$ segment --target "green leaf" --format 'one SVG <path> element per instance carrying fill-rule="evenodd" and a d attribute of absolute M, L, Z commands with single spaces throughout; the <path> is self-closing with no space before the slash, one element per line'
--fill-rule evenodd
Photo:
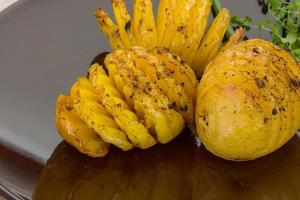
<path fill-rule="evenodd" d="M 271 23 L 272 22 L 268 19 L 265 19 L 261 21 L 258 23 L 258 27 L 260 31 L 261 30 L 267 26 L 267 25 Z"/>
<path fill-rule="evenodd" d="M 232 18 L 231 16 L 231 24 L 241 26 L 243 26 L 246 30 L 250 30 L 251 26 L 250 28 L 250 22 L 251 24 L 252 20 L 249 16 L 243 17 L 242 18 L 237 16 L 233 16 Z"/>
<path fill-rule="evenodd" d="M 271 35 L 272 39 L 275 44 L 280 44 L 282 41 L 282 27 L 280 23 L 278 21 L 276 24 L 272 25 L 271 30 Z"/>
<path fill-rule="evenodd" d="M 298 32 L 289 32 L 286 37 L 287 38 L 283 38 L 285 39 L 287 43 L 292 44 L 296 42 L 298 34 L 296 33 Z"/>
<path fill-rule="evenodd" d="M 294 56 L 297 61 L 300 61 L 300 49 L 295 49 L 297 50 L 293 50 L 292 52 Z"/>

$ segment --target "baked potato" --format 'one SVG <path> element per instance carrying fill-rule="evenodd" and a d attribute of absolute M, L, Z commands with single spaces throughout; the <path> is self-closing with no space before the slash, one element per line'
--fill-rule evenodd
<path fill-rule="evenodd" d="M 274 151 L 286 143 L 297 131 L 300 127 L 300 65 L 286 51 L 266 41 L 257 39 L 245 41 L 225 50 L 216 57 L 206 68 L 197 90 L 196 124 L 198 133 L 201 140 L 207 149 L 216 155 L 229 160 L 252 160 L 270 153 Z"/>
<path fill-rule="evenodd" d="M 147 50 L 141 47 L 137 47 L 127 50 L 117 50 L 107 55 L 103 62 L 104 67 L 96 63 L 89 68 L 88 78 L 82 77 L 78 78 L 71 88 L 69 96 L 60 96 L 57 102 L 56 123 L 59 131 L 63 138 L 82 152 L 95 157 L 100 157 L 105 156 L 108 152 L 109 143 L 125 151 L 129 150 L 135 147 L 143 149 L 146 149 L 154 145 L 158 142 L 164 144 L 169 142 L 181 133 L 186 123 L 191 127 L 194 126 L 194 111 L 197 82 L 196 77 L 192 69 L 188 66 L 179 58 L 170 53 L 165 49 L 159 49 Z M 64 101 L 67 101 L 69 110 L 65 110 Z M 72 114 L 72 118 L 65 115 L 67 111 Z M 79 123 L 75 124 L 76 119 Z M 95 144 L 99 141 L 98 146 Z"/>

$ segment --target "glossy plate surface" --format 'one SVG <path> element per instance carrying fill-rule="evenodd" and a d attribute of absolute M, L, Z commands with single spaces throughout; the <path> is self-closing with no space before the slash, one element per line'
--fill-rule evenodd
<path fill-rule="evenodd" d="M 280 200 L 300 200 L 300 139 L 296 136 L 285 146 L 269 156 L 250 162 L 232 162 L 219 159 L 208 152 L 201 146 L 198 150 L 189 134 L 185 132 L 169 145 L 158 145 L 145 151 L 137 150 L 123 152 L 114 148 L 106 158 L 93 159 L 81 154 L 64 142 L 58 146 L 45 167 L 34 196 L 34 200 L 61 200 L 65 199 L 84 200 L 102 199 L 125 200 L 196 200 Z"/>

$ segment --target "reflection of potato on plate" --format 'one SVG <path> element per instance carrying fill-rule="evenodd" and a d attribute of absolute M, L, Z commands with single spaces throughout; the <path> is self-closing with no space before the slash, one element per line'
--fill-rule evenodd
<path fill-rule="evenodd" d="M 182 134 L 178 139 L 167 145 L 158 145 L 145 151 L 136 149 L 132 151 L 124 152 L 113 148 L 107 158 L 93 159 L 81 154 L 64 142 L 59 145 L 49 160 L 42 174 L 33 199 L 57 200 L 70 198 L 84 200 L 97 198 L 102 199 L 154 199 L 171 199 L 175 200 L 188 199 L 221 199 L 225 200 L 242 199 L 250 200 L 266 198 L 274 200 L 291 199 L 297 199 L 300 195 L 300 159 L 299 155 L 300 147 L 300 139 L 296 136 L 283 148 L 266 157 L 253 161 L 237 163 L 223 160 L 215 157 L 204 149 L 202 145 L 199 150 L 195 148 L 193 139 L 187 134 Z"/>

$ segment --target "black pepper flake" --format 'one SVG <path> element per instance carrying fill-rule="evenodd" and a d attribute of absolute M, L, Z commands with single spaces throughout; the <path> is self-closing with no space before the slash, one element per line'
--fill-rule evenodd
<path fill-rule="evenodd" d="M 125 26 L 125 29 L 128 33 L 130 31 L 131 25 L 131 21 L 128 21 Z"/>
<path fill-rule="evenodd" d="M 116 30 L 115 33 L 116 37 L 120 37 L 120 33 L 119 30 Z"/>
<path fill-rule="evenodd" d="M 260 53 L 258 48 L 256 47 L 254 47 L 252 51 L 254 52 L 252 53 L 259 54 Z"/>
<path fill-rule="evenodd" d="M 188 109 L 187 105 L 183 106 L 185 107 L 180 107 L 180 110 L 184 112 L 186 112 Z"/>
<path fill-rule="evenodd" d="M 263 79 L 259 78 L 256 78 L 254 79 L 256 84 L 259 89 L 261 89 L 265 87 L 265 83 Z"/>
<path fill-rule="evenodd" d="M 210 123 L 206 122 L 206 126 L 210 125 L 208 124 Z"/>
<path fill-rule="evenodd" d="M 121 103 L 119 103 L 118 102 L 117 107 L 121 107 Z"/>
<path fill-rule="evenodd" d="M 73 110 L 73 106 L 71 105 L 65 105 L 65 108 L 70 111 Z"/>
<path fill-rule="evenodd" d="M 300 88 L 300 80 L 296 80 L 292 79 L 290 81 L 293 86 L 298 89 Z"/>
<path fill-rule="evenodd" d="M 272 115 L 276 115 L 278 113 L 276 108 L 273 108 L 272 111 Z"/>
<path fill-rule="evenodd" d="M 269 118 L 264 118 L 264 123 L 267 123 L 269 120 Z"/>
<path fill-rule="evenodd" d="M 176 107 L 176 102 L 173 102 L 168 105 L 169 109 L 175 109 Z"/>
<path fill-rule="evenodd" d="M 177 31 L 181 33 L 184 32 L 185 28 L 185 26 L 178 26 L 177 29 Z"/>
<path fill-rule="evenodd" d="M 182 81 L 181 86 L 184 86 L 186 84 L 183 82 Z"/>

